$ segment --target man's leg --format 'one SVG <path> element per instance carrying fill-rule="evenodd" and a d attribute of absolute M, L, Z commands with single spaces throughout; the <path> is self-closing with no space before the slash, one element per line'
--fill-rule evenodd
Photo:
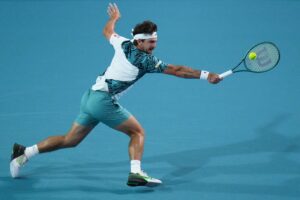
<path fill-rule="evenodd" d="M 117 130 L 122 132 L 126 134 L 130 137 L 129 148 L 129 154 L 130 160 L 141 160 L 142 158 L 144 147 L 144 141 L 145 135 L 144 131 L 142 127 L 136 119 L 135 117 L 131 116 L 130 118 L 123 123 L 115 128 Z"/>
<path fill-rule="evenodd" d="M 13 148 L 13 152 L 10 165 L 11 176 L 14 178 L 19 176 L 19 171 L 21 166 L 22 167 L 30 158 L 38 153 L 43 153 L 52 151 L 64 148 L 74 147 L 78 145 L 88 134 L 94 127 L 88 127 L 80 125 L 76 123 L 74 123 L 71 128 L 65 135 L 53 136 L 50 137 L 31 147 L 29 147 L 25 148 L 24 146 L 17 144 L 15 144 Z"/>
<path fill-rule="evenodd" d="M 76 123 L 74 123 L 69 132 L 64 135 L 54 136 L 49 137 L 46 139 L 37 144 L 39 153 L 43 153 L 57 150 L 62 148 L 66 148 L 75 147 L 85 138 L 94 127 L 88 127 L 80 125 Z"/>
<path fill-rule="evenodd" d="M 144 131 L 142 127 L 136 119 L 132 116 L 130 116 L 129 119 L 124 122 L 120 125 L 115 128 L 117 130 L 122 132 L 126 134 L 130 137 L 129 148 L 129 155 L 131 162 L 131 171 L 129 175 L 127 185 L 130 186 L 150 186 L 150 187 L 159 185 L 162 183 L 160 180 L 153 178 L 149 176 L 143 171 L 141 169 L 141 161 L 143 153 L 144 147 L 144 143 L 145 135 Z"/>

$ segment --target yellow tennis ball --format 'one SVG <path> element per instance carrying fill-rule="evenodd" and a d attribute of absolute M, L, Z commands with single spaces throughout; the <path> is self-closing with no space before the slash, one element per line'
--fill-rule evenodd
<path fill-rule="evenodd" d="M 255 60 L 257 56 L 255 52 L 250 52 L 248 56 L 250 60 Z"/>

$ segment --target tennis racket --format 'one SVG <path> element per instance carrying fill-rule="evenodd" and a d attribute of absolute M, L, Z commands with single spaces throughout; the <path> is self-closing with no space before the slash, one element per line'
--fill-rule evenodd
<path fill-rule="evenodd" d="M 220 78 L 224 78 L 234 73 L 241 72 L 247 72 L 260 73 L 269 71 L 273 69 L 279 63 L 280 57 L 280 52 L 278 48 L 274 43 L 270 42 L 263 42 L 254 46 L 249 50 L 244 58 L 233 68 L 219 75 Z M 251 58 L 250 53 L 251 55 L 256 54 L 256 58 L 255 59 Z"/>

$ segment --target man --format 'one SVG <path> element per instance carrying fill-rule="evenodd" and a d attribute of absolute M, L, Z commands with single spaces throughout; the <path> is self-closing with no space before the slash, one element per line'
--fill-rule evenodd
<path fill-rule="evenodd" d="M 130 138 L 129 148 L 130 166 L 130 170 L 127 185 L 132 186 L 154 186 L 163 183 L 159 180 L 148 176 L 141 168 L 141 162 L 144 145 L 144 130 L 132 114 L 131 114 L 117 102 L 122 93 L 126 90 L 146 73 L 161 73 L 178 76 L 184 78 L 198 78 L 207 80 L 211 83 L 217 83 L 221 80 L 217 74 L 196 70 L 183 66 L 176 66 L 171 64 L 167 64 L 156 58 L 152 53 L 156 46 L 157 40 L 157 27 L 154 23 L 147 21 L 137 25 L 132 32 L 133 36 L 132 41 L 118 35 L 114 29 L 116 23 L 120 17 L 120 13 L 116 4 L 109 4 L 108 9 L 109 20 L 104 28 L 103 33 L 115 50 L 115 54 L 110 65 L 104 73 L 97 78 L 96 82 L 89 90 L 84 93 L 81 102 L 80 112 L 69 132 L 64 135 L 50 137 L 33 146 L 27 148 L 18 144 L 14 144 L 10 167 L 12 177 L 18 177 L 20 168 L 35 155 L 64 148 L 74 147 L 82 141 L 99 122 L 103 123 L 114 129 L 127 134 Z"/>

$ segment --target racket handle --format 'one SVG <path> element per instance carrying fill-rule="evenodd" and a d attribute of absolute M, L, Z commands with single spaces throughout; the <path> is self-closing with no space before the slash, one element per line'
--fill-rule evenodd
<path fill-rule="evenodd" d="M 220 78 L 224 78 L 234 73 L 233 72 L 232 70 L 229 70 L 219 75 Z"/>

